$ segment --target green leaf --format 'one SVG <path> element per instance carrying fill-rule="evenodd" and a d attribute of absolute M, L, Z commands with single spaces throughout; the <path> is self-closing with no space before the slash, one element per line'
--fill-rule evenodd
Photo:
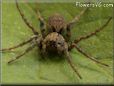
<path fill-rule="evenodd" d="M 56 56 L 51 59 L 47 58 L 47 60 L 42 60 L 40 59 L 41 57 L 38 50 L 36 48 L 29 53 L 24 56 L 10 65 L 6 64 L 9 60 L 23 52 L 30 44 L 26 45 L 26 46 L 19 48 L 14 51 L 2 53 L 2 83 L 28 83 L 41 84 L 48 83 L 55 84 L 62 83 L 87 84 L 103 84 L 108 84 L 113 83 L 113 68 L 112 64 L 113 48 L 113 37 L 112 24 L 112 20 L 109 25 L 102 31 L 96 35 L 86 40 L 81 41 L 78 46 L 81 46 L 84 51 L 90 54 L 98 60 L 107 64 L 111 66 L 109 68 L 105 67 L 98 64 L 88 59 L 76 50 L 74 48 L 70 53 L 72 56 L 72 60 L 79 72 L 83 78 L 84 79 L 79 79 L 79 78 L 74 72 L 67 62 L 64 58 L 58 58 L 58 56 Z M 19 43 L 20 43 L 29 38 L 33 35 L 32 31 L 30 30 L 21 18 L 21 17 L 16 7 L 15 3 L 2 3 L 2 47 L 5 48 L 10 47 Z M 37 19 L 37 15 L 34 13 L 33 9 L 39 9 L 44 18 L 47 20 L 49 16 L 56 12 L 59 13 L 65 17 L 66 21 L 68 21 L 72 20 L 74 16 L 78 15 L 83 8 L 75 6 L 75 3 L 39 3 L 37 4 L 33 3 L 27 4 L 23 3 L 19 3 L 19 6 L 24 14 L 30 23 L 31 22 L 34 27 L 40 32 L 39 23 Z M 93 31 L 104 24 L 107 20 L 109 16 L 112 16 L 112 8 L 109 8 L 99 7 L 97 8 L 91 8 L 81 17 L 80 22 L 75 25 L 72 30 L 72 40 L 73 40 L 83 35 L 85 35 Z"/>

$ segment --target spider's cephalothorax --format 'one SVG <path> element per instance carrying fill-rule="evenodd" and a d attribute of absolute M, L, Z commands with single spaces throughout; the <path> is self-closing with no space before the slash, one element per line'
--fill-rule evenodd
<path fill-rule="evenodd" d="M 73 63 L 72 62 L 71 57 L 69 51 L 73 49 L 74 48 L 75 48 L 86 57 L 91 60 L 102 65 L 107 66 L 108 66 L 108 65 L 101 62 L 100 62 L 84 52 L 78 45 L 78 43 L 82 40 L 89 38 L 95 35 L 99 32 L 105 28 L 103 27 L 106 27 L 111 20 L 112 18 L 111 16 L 106 23 L 100 27 L 95 30 L 95 31 L 84 36 L 82 36 L 71 42 L 68 42 L 67 38 L 68 39 L 69 39 L 71 34 L 70 31 L 71 28 L 69 27 L 79 21 L 80 17 L 86 12 L 87 8 L 82 11 L 81 12 L 78 16 L 76 16 L 73 20 L 68 23 L 66 23 L 63 17 L 58 14 L 56 14 L 48 18 L 50 19 L 48 20 L 47 24 L 41 16 L 39 11 L 38 14 L 38 19 L 40 20 L 41 34 L 39 34 L 37 30 L 30 24 L 24 16 L 24 15 L 21 11 L 19 7 L 17 2 L 16 1 L 16 6 L 23 20 L 26 24 L 32 31 L 34 34 L 34 36 L 33 36 L 29 39 L 15 46 L 9 48 L 3 49 L 0 51 L 5 51 L 15 49 L 24 45 L 28 43 L 29 43 L 33 42 L 32 43 L 24 52 L 8 62 L 9 63 L 11 63 L 17 59 L 18 59 L 30 51 L 37 45 L 40 50 L 42 54 L 42 55 L 46 57 L 46 53 L 56 53 L 60 54 L 65 55 L 65 57 L 72 68 L 79 77 L 80 79 L 82 78 L 76 69 Z M 61 34 L 65 32 L 66 30 L 66 38 Z M 48 33 L 46 32 L 47 30 L 48 32 Z"/>
<path fill-rule="evenodd" d="M 44 52 L 45 50 L 45 54 L 46 52 L 51 53 L 53 52 L 54 53 L 63 54 L 65 50 L 68 50 L 68 46 L 65 40 L 62 35 L 61 35 L 56 32 L 51 32 L 53 33 L 48 34 L 45 38 L 42 43 L 42 48 Z"/>

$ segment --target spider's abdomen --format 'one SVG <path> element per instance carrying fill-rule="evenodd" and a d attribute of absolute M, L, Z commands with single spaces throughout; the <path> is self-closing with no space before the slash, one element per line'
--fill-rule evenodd
<path fill-rule="evenodd" d="M 54 14 L 54 15 L 49 17 L 48 22 L 48 28 L 50 31 L 51 32 L 56 32 L 61 33 L 63 29 L 67 28 L 66 27 L 66 24 L 64 18 L 59 14 Z"/>

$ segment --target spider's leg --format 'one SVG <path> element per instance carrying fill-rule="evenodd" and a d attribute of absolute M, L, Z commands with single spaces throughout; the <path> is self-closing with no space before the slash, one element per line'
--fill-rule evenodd
<path fill-rule="evenodd" d="M 80 15 L 78 15 L 71 21 L 67 24 L 67 30 L 66 28 L 67 34 L 66 34 L 68 41 L 70 39 L 71 35 L 71 27 L 80 20 L 81 16 L 85 14 L 84 13 L 88 10 L 88 7 L 84 9 L 78 14 Z"/>
<path fill-rule="evenodd" d="M 23 20 L 28 27 L 32 30 L 35 35 L 39 34 L 38 33 L 35 29 L 27 20 L 24 16 L 24 15 L 21 11 L 18 4 L 17 0 L 16 1 L 16 6 Z"/>
<path fill-rule="evenodd" d="M 38 20 L 43 24 L 45 24 L 45 20 L 44 19 L 41 15 L 39 11 L 38 10 L 34 12 L 38 15 L 37 16 Z"/>
<path fill-rule="evenodd" d="M 78 46 L 76 44 L 72 44 L 70 47 L 70 49 L 75 48 L 86 57 L 95 62 L 104 66 L 108 66 L 106 67 L 110 66 L 97 60 L 86 53 Z"/>
<path fill-rule="evenodd" d="M 81 37 L 73 41 L 76 43 L 76 44 L 82 40 L 83 40 L 95 35 L 102 30 L 108 25 L 112 18 L 113 17 L 110 17 L 105 24 L 101 26 L 101 27 L 97 29 L 93 32 L 92 32 L 87 35 Z"/>
<path fill-rule="evenodd" d="M 30 46 L 23 52 L 23 53 L 15 57 L 16 58 L 9 61 L 8 60 L 8 64 L 9 64 L 13 62 L 21 57 L 30 51 L 35 47 L 35 44 L 34 44 Z"/>
<path fill-rule="evenodd" d="M 66 31 L 67 29 L 66 38 L 67 36 L 66 40 L 67 39 L 66 41 L 69 41 L 71 37 L 71 30 L 69 26 L 68 25 Z"/>
<path fill-rule="evenodd" d="M 46 43 L 44 42 L 42 42 L 41 54 L 42 58 L 46 60 L 47 58 L 46 59 L 47 54 L 46 47 Z"/>
<path fill-rule="evenodd" d="M 84 9 L 75 17 L 74 18 L 74 19 L 67 24 L 70 26 L 76 23 L 80 20 L 81 16 L 85 14 L 85 13 L 88 9 L 88 7 Z"/>
<path fill-rule="evenodd" d="M 37 17 L 40 22 L 40 27 L 42 35 L 43 36 L 45 37 L 46 33 L 45 34 L 46 28 L 46 23 L 44 19 L 41 15 L 39 11 L 40 10 L 35 11 L 36 15 L 37 13 Z"/>
<path fill-rule="evenodd" d="M 32 41 L 36 36 L 32 36 L 31 38 L 19 44 L 9 48 L 1 49 L 0 51 L 4 52 L 5 51 L 9 51 L 15 49 L 19 47 L 21 47 L 26 44 Z"/>
<path fill-rule="evenodd" d="M 67 50 L 65 53 L 65 56 L 67 60 L 71 67 L 78 76 L 81 80 L 82 79 L 81 75 L 79 73 L 75 67 L 76 66 L 72 63 L 71 56 Z"/>

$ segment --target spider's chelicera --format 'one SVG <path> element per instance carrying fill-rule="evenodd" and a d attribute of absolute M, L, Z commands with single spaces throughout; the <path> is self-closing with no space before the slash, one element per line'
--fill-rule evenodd
<path fill-rule="evenodd" d="M 24 16 L 24 15 L 21 11 L 19 7 L 17 2 L 16 1 L 16 6 L 22 18 L 26 24 L 32 31 L 34 35 L 30 38 L 22 43 L 19 44 L 13 47 L 11 47 L 6 49 L 2 49 L 1 51 L 5 51 L 15 49 L 24 45 L 31 42 L 33 43 L 21 54 L 15 57 L 16 58 L 11 60 L 7 63 L 12 63 L 14 61 L 18 59 L 30 51 L 36 46 L 40 49 L 42 57 L 46 57 L 47 53 L 56 53 L 60 55 L 64 55 L 64 57 L 65 57 L 72 68 L 79 77 L 80 79 L 82 78 L 78 71 L 77 70 L 72 62 L 70 53 L 68 52 L 71 50 L 74 48 L 75 48 L 86 57 L 90 59 L 95 62 L 105 66 L 109 66 L 107 64 L 100 62 L 94 58 L 84 52 L 78 45 L 78 43 L 82 40 L 86 39 L 93 36 L 94 35 L 104 29 L 105 25 L 106 27 L 111 20 L 113 18 L 111 17 L 107 20 L 105 24 L 95 30 L 95 31 L 84 36 L 82 36 L 71 42 L 69 42 L 71 35 L 71 26 L 77 22 L 78 22 L 80 18 L 88 9 L 89 8 L 86 8 L 80 12 L 80 14 L 75 17 L 74 18 L 73 20 L 67 23 L 61 15 L 57 13 L 52 16 L 50 16 L 47 22 L 44 19 L 41 15 L 39 11 L 35 11 L 35 13 L 36 13 L 38 17 L 37 17 L 40 22 L 40 26 L 41 34 L 39 34 L 37 30 L 30 24 Z M 65 31 L 66 33 L 63 36 L 63 34 Z"/>

